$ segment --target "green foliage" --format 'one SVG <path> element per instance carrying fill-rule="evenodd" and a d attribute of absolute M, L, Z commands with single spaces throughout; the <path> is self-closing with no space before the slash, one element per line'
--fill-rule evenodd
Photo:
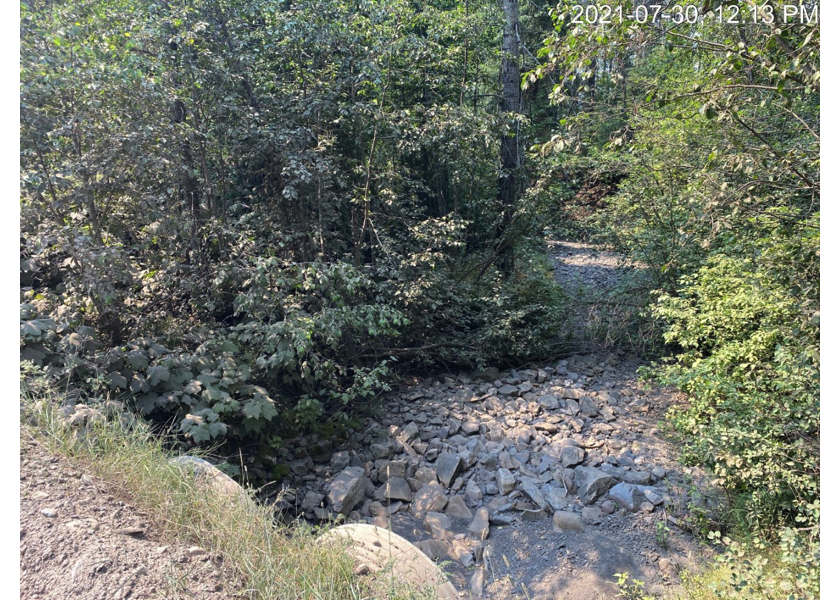
<path fill-rule="evenodd" d="M 667 549 L 669 545 L 670 532 L 672 531 L 668 528 L 665 522 L 661 520 L 656 522 L 655 531 L 654 533 L 657 544 L 663 549 Z"/>
<path fill-rule="evenodd" d="M 273 382 L 288 397 L 297 399 L 295 410 L 299 421 L 311 425 L 329 403 L 343 407 L 354 400 L 370 398 L 386 388 L 387 361 L 380 361 L 365 365 L 359 355 L 394 338 L 408 321 L 401 312 L 385 304 L 377 304 L 375 283 L 358 270 L 347 264 L 292 265 L 284 269 L 275 258 L 253 260 L 243 287 L 234 304 L 238 315 L 243 316 L 243 322 L 231 328 L 227 340 L 243 348 L 250 364 L 255 366 L 262 380 Z"/>
<path fill-rule="evenodd" d="M 643 581 L 631 579 L 628 572 L 617 573 L 613 576 L 617 578 L 616 584 L 619 590 L 617 597 L 629 600 L 652 600 L 653 597 L 645 594 L 645 585 Z"/>
<path fill-rule="evenodd" d="M 560 131 L 539 150 L 561 165 L 586 159 L 622 174 L 618 187 L 596 219 L 604 238 L 646 266 L 655 300 L 650 314 L 675 355 L 649 374 L 688 393 L 690 403 L 671 412 L 685 446 L 686 460 L 712 466 L 720 484 L 732 495 L 732 518 L 746 529 L 773 531 L 781 524 L 815 524 L 819 519 L 812 506 L 819 496 L 819 148 L 820 32 L 817 23 L 778 23 L 773 27 L 739 27 L 708 18 L 696 23 L 618 21 L 600 26 L 573 24 L 573 2 L 561 2 L 553 13 L 556 30 L 540 53 L 547 59 L 532 75 L 557 77 L 552 97 L 565 109 Z M 747 3 L 738 3 L 743 18 L 749 15 Z M 669 3 L 670 12 L 691 2 Z"/>
<path fill-rule="evenodd" d="M 170 350 L 147 338 L 140 338 L 121 346 L 106 348 L 95 339 L 92 328 L 83 326 L 74 327 L 38 317 L 32 305 L 24 303 L 21 307 L 21 358 L 37 366 L 39 375 L 48 377 L 55 385 L 74 390 L 82 396 L 130 400 L 140 413 L 165 420 L 174 417 L 180 421 L 180 431 L 196 443 L 208 441 L 227 435 L 238 437 L 265 427 L 278 414 L 274 401 L 265 389 L 255 384 L 248 365 L 237 361 L 234 353 L 224 350 L 224 344 L 214 340 L 206 342 L 191 352 L 182 348 Z"/>
<path fill-rule="evenodd" d="M 562 313 L 562 296 L 534 258 L 530 210 L 521 210 L 520 228 L 509 232 L 517 255 L 515 275 L 505 282 L 496 271 L 498 223 L 499 131 L 496 100 L 502 15 L 493 3 L 358 2 L 317 0 L 288 4 L 258 0 L 197 0 L 139 4 L 117 0 L 57 4 L 29 3 L 21 7 L 21 292 L 31 314 L 21 318 L 22 357 L 41 365 L 53 379 L 87 398 L 105 395 L 129 399 L 148 419 L 176 425 L 191 442 L 236 441 L 306 427 L 376 399 L 398 369 L 446 363 L 468 366 L 495 361 L 524 361 L 551 354 Z"/>
<path fill-rule="evenodd" d="M 665 338 L 684 350 L 658 373 L 661 380 L 678 386 L 692 397 L 691 407 L 672 413 L 677 429 L 684 434 L 687 459 L 712 466 L 720 482 L 737 497 L 738 519 L 752 527 L 770 528 L 778 522 L 800 522 L 811 526 L 819 521 L 812 504 L 819 498 L 819 287 L 817 278 L 819 237 L 816 218 L 804 229 L 785 232 L 779 229 L 756 245 L 753 259 L 712 256 L 705 267 L 682 279 L 680 296 L 661 296 L 654 314 L 670 323 Z"/>
<path fill-rule="evenodd" d="M 552 13 L 556 29 L 538 54 L 546 61 L 525 78 L 531 84 L 546 76 L 554 77 L 553 97 L 563 111 L 558 132 L 535 149 L 557 173 L 586 161 L 617 178 L 617 187 L 589 221 L 600 237 L 648 267 L 646 287 L 654 299 L 647 312 L 651 330 L 661 330 L 668 354 L 644 374 L 684 390 L 688 402 L 673 408 L 670 417 L 682 441 L 686 462 L 711 466 L 718 482 L 729 495 L 729 522 L 739 532 L 757 532 L 784 549 L 747 544 L 725 555 L 733 574 L 720 583 L 719 592 L 724 597 L 806 598 L 819 593 L 814 574 L 818 572 L 820 442 L 819 365 L 820 29 L 817 23 L 775 21 L 774 27 L 733 25 L 714 18 L 716 10 L 740 12 L 742 22 L 773 9 L 767 4 L 713 2 L 703 5 L 708 17 L 697 22 L 613 20 L 599 25 L 572 23 L 576 2 L 562 1 Z M 777 578 L 765 559 L 776 552 L 802 561 L 804 571 L 789 570 Z M 788 526 L 813 528 L 811 542 L 793 541 Z M 692 517 L 700 530 L 711 524 L 700 505 Z M 669 13 L 696 3 L 680 0 L 667 4 Z"/>
<path fill-rule="evenodd" d="M 726 550 L 715 559 L 725 570 L 728 576 L 721 585 L 711 585 L 717 598 L 742 598 L 748 600 L 780 599 L 791 600 L 814 600 L 820 597 L 820 544 L 814 538 L 785 527 L 780 533 L 778 550 L 773 551 L 767 542 L 760 539 L 751 539 L 740 543 L 721 536 L 719 532 L 710 533 L 710 538 L 723 544 Z"/>
<path fill-rule="evenodd" d="M 532 265 L 515 275 L 511 280 L 498 283 L 493 297 L 479 296 L 486 306 L 481 316 L 484 322 L 476 345 L 482 349 L 480 356 L 481 362 L 488 363 L 503 360 L 516 363 L 556 354 L 559 342 L 564 341 L 560 336 L 566 319 L 564 295 L 555 282 L 552 267 L 540 255 L 531 259 Z"/>

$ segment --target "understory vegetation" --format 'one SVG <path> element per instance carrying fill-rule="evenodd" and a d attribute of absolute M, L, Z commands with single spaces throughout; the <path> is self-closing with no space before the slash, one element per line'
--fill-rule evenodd
<path fill-rule="evenodd" d="M 707 466 L 728 498 L 724 531 L 711 540 L 723 551 L 713 593 L 726 598 L 819 598 L 820 482 L 820 35 L 817 1 L 800 0 L 796 18 L 785 21 L 778 1 L 669 0 L 663 14 L 643 21 L 574 22 L 581 2 L 316 0 L 30 1 L 21 4 L 21 149 L 20 342 L 22 373 L 64 391 L 70 403 L 123 401 L 158 430 L 176 435 L 180 444 L 256 453 L 305 430 L 335 432 L 377 401 L 401 375 L 443 368 L 462 370 L 550 361 L 580 348 L 568 335 L 571 304 L 546 255 L 545 235 L 609 245 L 642 268 L 603 304 L 605 319 L 592 334 L 604 346 L 627 346 L 653 360 L 642 374 L 653 382 L 677 387 L 688 399 L 669 413 L 687 464 Z M 676 20 L 691 5 L 703 15 L 698 21 Z M 651 3 L 615 2 L 634 14 Z"/>
<path fill-rule="evenodd" d="M 498 108 L 500 14 L 492 4 L 312 1 L 297 3 L 213 0 L 174 3 L 91 0 L 79 3 L 24 3 L 21 18 L 21 219 L 21 355 L 81 398 L 110 397 L 130 400 L 142 414 L 161 424 L 175 418 L 183 435 L 192 442 L 235 441 L 275 434 L 281 425 L 299 429 L 343 415 L 387 389 L 394 373 L 444 363 L 470 369 L 491 363 L 514 364 L 557 356 L 563 346 L 564 301 L 546 258 L 537 213 L 526 203 L 507 207 L 499 201 L 499 133 L 510 125 Z M 533 8 L 533 20 L 549 23 L 547 12 Z M 544 94 L 531 103 L 550 106 Z"/>

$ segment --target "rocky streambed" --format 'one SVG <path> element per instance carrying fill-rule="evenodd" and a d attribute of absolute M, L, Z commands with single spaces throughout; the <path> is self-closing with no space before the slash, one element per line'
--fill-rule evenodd
<path fill-rule="evenodd" d="M 382 399 L 383 415 L 331 454 L 323 441 L 298 440 L 297 447 L 311 447 L 311 455 L 289 460 L 293 510 L 313 521 L 364 521 L 389 528 L 413 542 L 430 558 L 441 561 L 458 589 L 477 597 L 588 598 L 615 596 L 615 574 L 623 571 L 647 582 L 654 593 L 678 581 L 678 569 L 693 568 L 700 549 L 685 529 L 690 504 L 707 508 L 718 502 L 712 492 L 705 493 L 703 473 L 679 467 L 656 425 L 675 396 L 664 390 L 644 390 L 635 377 L 636 362 L 616 354 L 574 356 L 542 368 L 500 372 L 494 368 L 468 375 L 442 376 Z"/>

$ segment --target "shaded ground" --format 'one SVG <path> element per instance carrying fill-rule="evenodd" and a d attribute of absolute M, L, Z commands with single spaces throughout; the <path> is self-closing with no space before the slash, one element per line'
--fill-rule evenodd
<path fill-rule="evenodd" d="M 615 290 L 636 267 L 619 255 L 590 244 L 564 241 L 548 241 L 549 253 L 555 264 L 555 278 L 571 294 L 581 300 L 595 301 Z"/>
<path fill-rule="evenodd" d="M 166 541 L 150 526 L 146 515 L 124 500 L 118 489 L 62 458 L 55 456 L 21 430 L 20 463 L 20 599 L 79 599 L 84 600 L 173 599 L 222 600 L 237 597 L 226 588 L 226 578 L 220 561 L 200 549 Z"/>

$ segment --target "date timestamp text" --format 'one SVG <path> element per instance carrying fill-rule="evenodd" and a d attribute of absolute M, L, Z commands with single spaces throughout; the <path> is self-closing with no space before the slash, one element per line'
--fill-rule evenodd
<path fill-rule="evenodd" d="M 590 5 L 571 5 L 571 23 L 585 25 L 606 25 L 628 21 L 643 24 L 666 22 L 673 24 L 692 24 L 710 20 L 722 24 L 763 24 L 767 25 L 796 23 L 805 24 L 819 24 L 819 3 L 811 6 L 804 4 L 786 4 L 776 8 L 770 5 L 756 6 L 721 5 L 712 10 L 705 10 L 692 4 L 680 5 L 641 4 L 635 7 L 618 5 L 616 6 L 592 4 Z"/>

